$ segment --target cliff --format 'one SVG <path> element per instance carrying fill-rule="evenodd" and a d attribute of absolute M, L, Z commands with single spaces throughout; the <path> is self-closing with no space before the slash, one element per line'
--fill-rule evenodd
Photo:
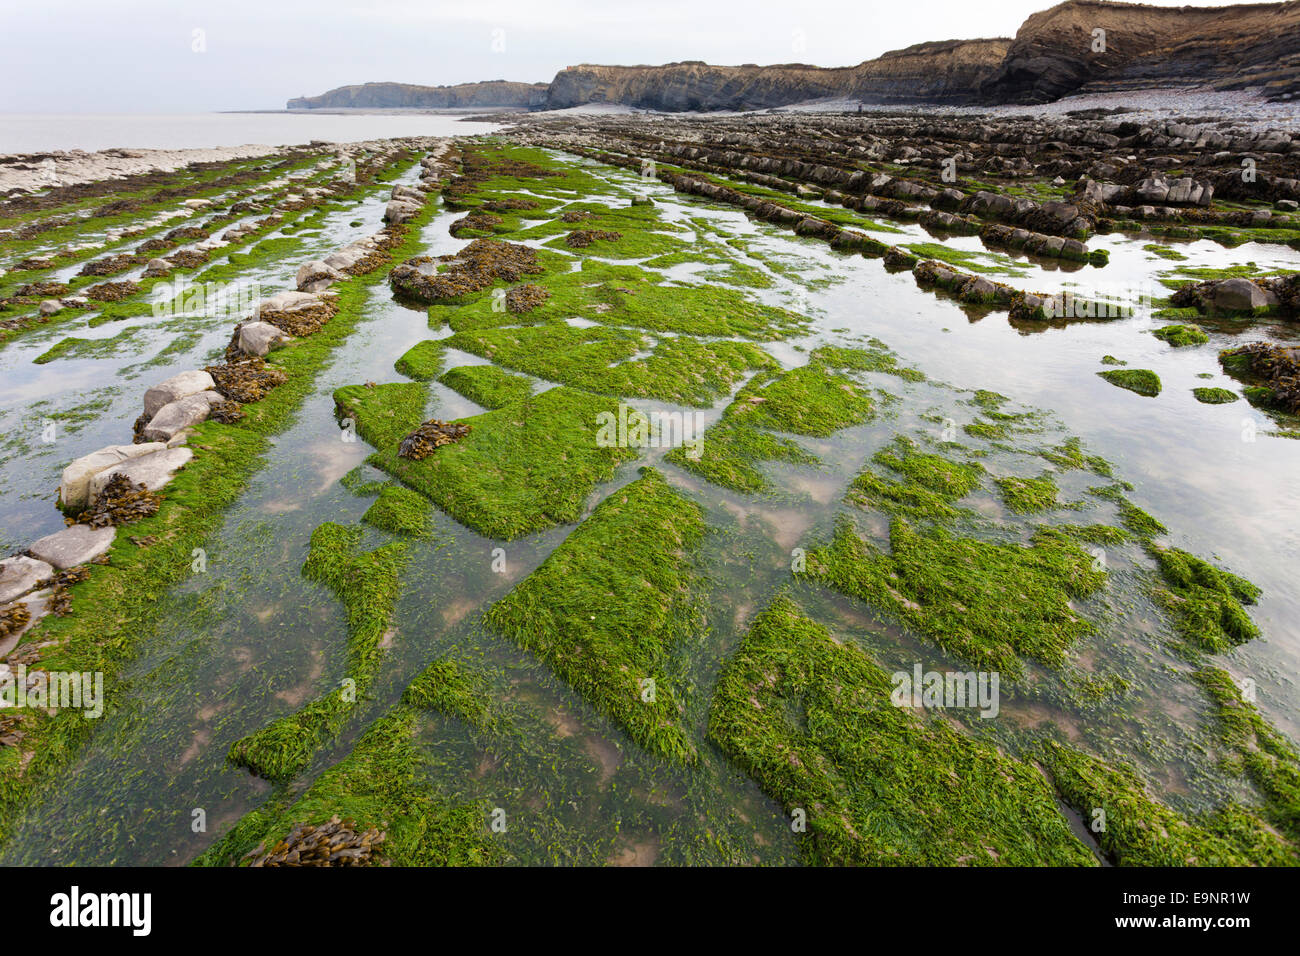
<path fill-rule="evenodd" d="M 713 66 L 695 60 L 658 66 L 606 66 L 585 64 L 564 69 L 552 81 L 546 99 L 546 109 L 560 109 L 591 103 L 610 103 L 663 111 L 760 109 L 812 99 L 849 94 L 854 78 L 853 68 L 821 68 L 804 64 Z"/>
<path fill-rule="evenodd" d="M 802 64 L 717 66 L 694 60 L 655 66 L 574 65 L 561 70 L 549 85 L 500 81 L 433 87 L 381 82 L 343 87 L 319 96 L 289 100 L 289 108 L 353 107 L 368 108 L 511 107 L 561 109 L 593 103 L 608 103 L 668 112 L 764 109 L 829 97 L 856 98 L 869 103 L 1042 103 L 1076 93 L 1204 86 L 1222 89 L 1261 88 L 1273 98 L 1300 94 L 1300 0 L 1215 7 L 1162 7 L 1105 0 L 1070 0 L 1028 17 L 1013 39 L 944 40 L 917 44 L 850 67 L 826 68 Z M 1104 49 L 1094 49 L 1098 29 L 1104 32 Z"/>
<path fill-rule="evenodd" d="M 445 86 L 425 86 L 387 82 L 376 82 L 337 88 L 315 97 L 301 97 L 288 100 L 287 109 L 352 108 L 408 108 L 421 109 L 511 107 L 535 108 L 545 101 L 547 84 L 496 80 Z"/>
<path fill-rule="evenodd" d="M 1071 0 L 1030 16 L 1018 31 L 1002 64 L 981 84 L 981 98 L 988 103 L 1044 103 L 1072 93 L 1206 85 L 1223 89 L 1263 86 L 1273 95 L 1293 91 L 1300 54 L 1300 2 L 1247 4 L 1224 7 L 1163 7 L 1098 0 Z M 1105 30 L 1104 50 L 1094 50 L 1094 30 Z"/>
<path fill-rule="evenodd" d="M 1011 43 L 1007 38 L 938 41 L 918 44 L 902 50 L 889 52 L 874 60 L 867 61 L 854 68 L 856 76 L 852 94 L 863 101 L 881 103 L 895 102 L 966 103 L 974 99 L 982 83 L 1003 61 Z"/>

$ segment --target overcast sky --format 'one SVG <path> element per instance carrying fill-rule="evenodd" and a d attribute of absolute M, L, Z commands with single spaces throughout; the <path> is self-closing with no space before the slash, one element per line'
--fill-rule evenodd
<path fill-rule="evenodd" d="M 5 81 L 0 86 L 0 112 L 185 112 L 228 109 L 279 109 L 289 97 L 316 94 L 340 85 L 386 80 L 433 85 L 492 79 L 547 81 L 564 65 L 582 62 L 628 64 L 694 59 L 718 64 L 800 62 L 829 66 L 852 65 L 890 50 L 927 40 L 1013 35 L 1028 14 L 1051 5 L 1049 0 L 653 0 L 465 0 L 219 0 L 0 0 L 0 35 L 4 36 Z M 1163 5 L 1180 5 L 1180 0 L 1148 0 Z M 1215 0 L 1200 0 L 1199 5 L 1223 5 Z"/>

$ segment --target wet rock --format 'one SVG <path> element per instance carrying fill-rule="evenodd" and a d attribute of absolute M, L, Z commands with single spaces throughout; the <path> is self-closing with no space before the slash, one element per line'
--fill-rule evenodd
<path fill-rule="evenodd" d="M 241 324 L 237 334 L 237 349 L 245 354 L 255 356 L 262 356 L 290 341 L 292 337 L 275 325 L 267 322 L 256 321 Z"/>
<path fill-rule="evenodd" d="M 156 413 L 142 431 L 142 435 L 148 442 L 167 442 L 184 429 L 190 428 L 206 420 L 210 412 L 212 403 L 224 399 L 217 391 L 206 391 L 187 396 L 164 406 Z"/>
<path fill-rule="evenodd" d="M 6 604 L 31 591 L 54 574 L 54 568 L 49 563 L 26 556 L 16 556 L 0 561 L 0 604 Z"/>
<path fill-rule="evenodd" d="M 157 491 L 170 481 L 176 471 L 193 459 L 194 454 L 189 448 L 178 447 L 161 450 L 129 461 L 96 475 L 91 479 L 90 494 L 92 500 L 97 499 L 114 475 L 123 474 L 134 483 L 142 483 L 151 491 Z"/>
<path fill-rule="evenodd" d="M 1276 303 L 1276 299 L 1258 285 L 1245 278 L 1234 278 L 1219 282 L 1214 288 L 1211 301 L 1215 308 L 1230 311 L 1247 311 L 1268 306 Z"/>
<path fill-rule="evenodd" d="M 161 441 L 136 444 L 108 446 L 77 459 L 68 465 L 63 471 L 59 494 L 60 502 L 67 508 L 85 508 L 89 503 L 89 489 L 91 477 L 128 460 L 163 450 L 165 446 Z"/>
<path fill-rule="evenodd" d="M 283 291 L 259 303 L 254 310 L 254 315 L 260 315 L 264 312 L 290 312 L 319 306 L 323 304 L 323 300 L 316 294 L 297 291 Z"/>
<path fill-rule="evenodd" d="M 416 204 L 423 204 L 425 200 L 425 194 L 415 188 L 399 184 L 394 186 L 391 193 L 392 200 L 404 200 L 412 202 Z"/>
<path fill-rule="evenodd" d="M 162 407 L 185 397 L 213 389 L 215 384 L 211 375 L 206 371 L 192 370 L 180 373 L 149 389 L 144 396 L 144 414 L 152 418 Z"/>
<path fill-rule="evenodd" d="M 422 206 L 410 200 L 393 199 L 387 205 L 382 219 L 386 222 L 392 224 L 400 224 L 408 222 L 420 212 Z"/>
<path fill-rule="evenodd" d="M 94 528 L 79 523 L 39 539 L 30 546 L 29 551 L 32 556 L 60 570 L 86 563 L 106 552 L 112 544 L 117 531 L 114 527 Z"/>
<path fill-rule="evenodd" d="M 39 306 L 39 312 L 41 315 L 48 316 L 56 314 L 62 309 L 62 304 L 58 300 L 48 299 L 42 301 Z"/>
<path fill-rule="evenodd" d="M 166 275 L 171 271 L 172 265 L 166 259 L 158 258 L 154 258 L 149 260 L 143 273 L 144 277 L 157 277 Z"/>
<path fill-rule="evenodd" d="M 300 266 L 296 275 L 296 285 L 298 290 L 310 293 L 320 292 L 329 287 L 333 282 L 345 279 L 346 275 L 337 269 L 322 261 L 313 261 Z"/>

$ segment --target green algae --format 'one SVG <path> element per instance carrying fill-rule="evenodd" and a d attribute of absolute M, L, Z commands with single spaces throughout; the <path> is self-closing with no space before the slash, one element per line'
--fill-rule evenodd
<path fill-rule="evenodd" d="M 1191 647 L 1208 652 L 1224 652 L 1258 637 L 1260 631 L 1241 605 L 1255 603 L 1260 594 L 1259 588 L 1245 579 L 1215 567 L 1185 550 L 1149 545 L 1166 586 L 1155 590 L 1156 600 L 1173 615 L 1175 629 Z"/>
<path fill-rule="evenodd" d="M 346 680 L 340 689 L 326 693 L 305 707 L 232 744 L 228 760 L 267 779 L 284 783 L 303 769 L 317 749 L 337 735 L 372 678 L 382 653 L 381 641 L 390 624 L 399 588 L 399 576 L 406 560 L 407 544 L 397 541 L 368 552 L 359 551 L 363 530 L 357 526 L 343 526 L 328 521 L 312 533 L 310 550 L 303 567 L 303 576 L 329 588 L 345 607 L 348 634 Z"/>
<path fill-rule="evenodd" d="M 1188 820 L 1153 798 L 1132 769 L 1124 765 L 1112 766 L 1094 757 L 1055 742 L 1047 742 L 1043 749 L 1043 760 L 1063 798 L 1089 822 L 1100 847 L 1113 864 L 1123 866 L 1205 866 L 1294 865 L 1299 861 L 1295 850 L 1248 811 L 1232 803 L 1197 819 Z"/>
<path fill-rule="evenodd" d="M 1063 535 L 1039 528 L 1028 546 L 957 537 L 941 526 L 917 530 L 903 518 L 891 521 L 889 554 L 880 551 L 861 539 L 846 520 L 838 522 L 831 545 L 807 552 L 805 575 L 878 608 L 892 609 L 903 621 L 956 655 L 1014 678 L 1022 673 L 1025 657 L 1053 667 L 1062 666 L 1072 642 L 1095 628 L 1072 609 L 1069 600 L 1093 594 L 1107 582 L 1106 570 L 1095 566 L 1094 557 Z"/>
<path fill-rule="evenodd" d="M 1161 382 L 1158 376 L 1154 371 L 1143 369 L 1118 369 L 1096 373 L 1101 377 L 1112 384 L 1146 397 L 1153 397 L 1159 395 L 1161 388 Z"/>
<path fill-rule="evenodd" d="M 339 310 L 329 323 L 312 336 L 296 340 L 269 356 L 267 362 L 285 371 L 288 379 L 259 402 L 244 406 L 245 417 L 232 425 L 210 420 L 197 426 L 189 444 L 202 452 L 168 483 L 166 508 L 132 525 L 139 536 L 153 536 L 157 543 L 147 548 L 116 548 L 109 566 L 90 566 L 90 578 L 76 586 L 77 601 L 87 610 L 61 617 L 50 614 L 24 636 L 24 641 L 49 642 L 41 657 L 50 668 L 104 673 L 106 693 L 114 694 L 122 667 L 132 658 L 140 640 L 161 625 L 158 595 L 191 575 L 193 550 L 204 546 L 209 534 L 216 530 L 271 446 L 270 437 L 283 429 L 314 387 L 315 378 L 335 349 L 366 317 L 370 289 L 385 277 L 378 271 L 337 284 Z M 24 806 L 38 787 L 59 775 L 73 762 L 94 728 L 76 712 L 66 710 L 49 717 L 37 713 L 24 720 L 25 745 L 35 754 L 20 774 L 0 775 L 0 845 L 8 839 Z M 420 245 L 418 230 L 437 213 L 431 204 L 411 220 L 409 234 L 394 251 L 395 258 L 413 256 Z"/>
<path fill-rule="evenodd" d="M 137 354 L 147 346 L 138 340 L 143 328 L 129 328 L 109 338 L 97 339 L 88 339 L 76 337 L 64 338 L 33 360 L 34 364 L 45 364 L 60 359 L 88 359 L 111 358 L 126 354 Z"/>
<path fill-rule="evenodd" d="M 1184 347 L 1205 344 L 1209 342 L 1209 336 L 1201 327 L 1193 324 L 1175 324 L 1162 327 L 1151 332 L 1156 337 L 1175 347 Z"/>
<path fill-rule="evenodd" d="M 940 243 L 926 242 L 906 244 L 902 246 L 921 259 L 940 261 L 967 271 L 983 274 L 996 274 L 1014 277 L 1025 277 L 1030 273 L 1018 267 L 1015 259 L 1000 253 L 956 249 Z"/>
<path fill-rule="evenodd" d="M 1230 390 L 1216 387 L 1198 387 L 1191 390 L 1197 401 L 1203 404 L 1225 404 L 1237 401 L 1239 396 Z"/>
<path fill-rule="evenodd" d="M 737 406 L 736 415 L 743 414 L 749 423 L 780 431 L 823 438 L 843 428 L 870 420 L 874 412 L 874 404 L 851 379 L 828 371 L 817 362 L 789 371 L 753 392 Z"/>
<path fill-rule="evenodd" d="M 890 677 L 855 645 L 838 643 L 786 597 L 778 597 L 754 622 L 733 656 L 724 664 L 710 710 L 709 735 L 796 820 L 801 813 L 807 829 L 800 842 L 807 863 L 826 865 L 1089 865 L 1095 863 L 1089 851 L 1071 833 L 1044 779 L 1034 768 L 960 732 L 941 719 L 920 717 L 907 708 L 892 706 Z"/>
<path fill-rule="evenodd" d="M 440 448 L 419 462 L 397 456 L 395 441 L 381 446 L 371 462 L 430 499 L 457 521 L 489 537 L 509 539 L 578 520 L 595 485 L 611 478 L 617 465 L 640 455 L 640 449 L 598 443 L 598 427 L 601 414 L 618 415 L 618 402 L 561 386 L 498 410 L 462 420 L 473 429 L 463 440 Z M 365 412 L 359 410 L 358 429 L 366 434 Z"/>
<path fill-rule="evenodd" d="M 431 517 L 433 509 L 427 499 L 415 492 L 405 488 L 387 484 L 380 487 L 378 497 L 360 519 L 373 527 L 395 534 L 426 540 L 434 537 Z"/>
<path fill-rule="evenodd" d="M 403 698 L 403 703 L 373 723 L 343 760 L 326 770 L 297 798 L 284 792 L 246 816 L 193 864 L 200 866 L 225 866 L 247 864 L 249 855 L 267 851 L 287 835 L 295 823 L 321 824 L 336 816 L 353 822 L 358 831 L 376 827 L 386 835 L 378 849 L 386 863 L 396 866 L 466 866 L 495 865 L 504 862 L 504 854 L 487 827 L 491 808 L 487 802 L 454 803 L 440 796 L 428 783 L 427 759 L 412 739 L 421 722 L 421 707 L 469 714 L 472 721 L 483 707 L 478 686 L 464 681 L 459 668 L 435 661 L 411 686 L 422 690 Z"/>
<path fill-rule="evenodd" d="M 984 470 L 978 462 L 957 463 L 938 455 L 920 452 L 914 442 L 904 436 L 897 436 L 891 446 L 880 449 L 871 460 L 901 475 L 906 480 L 896 481 L 884 477 L 870 469 L 864 469 L 853 481 L 846 495 L 846 499 L 860 506 L 915 520 L 949 521 L 965 513 L 953 504 L 979 487 Z"/>
<path fill-rule="evenodd" d="M 1112 501 L 1116 503 L 1123 526 L 1141 539 L 1150 539 L 1167 533 L 1167 528 L 1147 512 L 1131 502 L 1125 495 L 1125 490 L 1132 490 L 1132 486 L 1122 482 L 1104 486 L 1098 486 L 1087 489 L 1089 494 Z"/>
<path fill-rule="evenodd" d="M 1058 506 L 1058 487 L 1051 476 L 1046 474 L 1035 478 L 1027 478 L 1012 476 L 994 479 L 995 482 L 1008 509 L 1017 514 L 1029 514 L 1053 509 Z"/>
<path fill-rule="evenodd" d="M 811 352 L 809 358 L 810 363 L 819 363 L 829 368 L 846 369 L 855 371 L 876 372 L 897 376 L 911 382 L 925 381 L 926 376 L 919 370 L 898 365 L 897 357 L 880 343 L 873 342 L 872 347 L 867 349 L 830 346 L 820 346 Z"/>
<path fill-rule="evenodd" d="M 818 458 L 787 438 L 771 434 L 767 430 L 819 437 L 872 418 L 875 405 L 851 379 L 831 372 L 817 360 L 779 375 L 773 372 L 756 374 L 740 391 L 724 411 L 722 418 L 705 432 L 697 447 L 672 449 L 666 459 L 716 484 L 740 492 L 755 493 L 770 491 L 770 483 L 756 465 L 762 461 L 782 461 L 797 464 L 818 464 Z"/>
<path fill-rule="evenodd" d="M 690 559 L 706 532 L 701 508 L 673 491 L 657 471 L 644 467 L 640 478 L 610 495 L 533 573 L 486 613 L 486 623 L 542 659 L 597 709 L 621 725 L 642 747 L 673 761 L 694 762 L 697 752 L 683 724 L 683 708 L 672 672 L 671 656 L 699 627 L 691 602 L 695 576 Z"/>
<path fill-rule="evenodd" d="M 641 334 L 629 330 L 548 325 L 539 327 L 503 328 L 459 332 L 446 340 L 447 346 L 487 358 L 497 364 L 547 380 L 602 395 L 657 399 L 700 407 L 710 407 L 720 395 L 726 394 L 746 371 L 775 366 L 775 361 L 758 347 L 746 342 L 726 341 L 704 342 L 681 336 L 660 339 L 645 359 L 632 358 L 649 344 Z"/>
<path fill-rule="evenodd" d="M 1233 753 L 1224 766 L 1228 773 L 1244 775 L 1252 781 L 1264 797 L 1263 814 L 1293 841 L 1300 842 L 1300 757 L 1294 745 L 1262 716 L 1254 704 L 1244 699 L 1241 689 L 1226 671 L 1213 667 L 1203 667 L 1192 673 L 1192 677 L 1210 696 L 1215 706 L 1215 719 L 1222 743 Z"/>
<path fill-rule="evenodd" d="M 440 340 L 427 340 L 414 345 L 395 361 L 394 367 L 397 372 L 417 381 L 428 381 L 437 378 L 442 370 L 446 343 Z"/>
<path fill-rule="evenodd" d="M 349 420 L 354 424 L 356 432 L 366 441 L 378 449 L 387 449 L 395 445 L 425 420 L 425 407 L 427 403 L 427 386 L 421 383 L 390 383 L 375 385 L 351 385 L 338 388 L 334 393 L 335 403 L 346 424 Z"/>
<path fill-rule="evenodd" d="M 528 398 L 533 392 L 533 383 L 523 376 L 515 375 L 491 365 L 453 367 L 440 377 L 439 381 L 484 408 L 491 410 L 498 409 Z"/>

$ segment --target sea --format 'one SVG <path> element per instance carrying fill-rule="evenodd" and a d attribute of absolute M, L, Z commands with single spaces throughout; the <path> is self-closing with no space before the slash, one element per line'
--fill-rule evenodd
<path fill-rule="evenodd" d="M 194 149 L 259 144 L 275 146 L 304 144 L 314 140 L 345 142 L 416 135 L 445 136 L 489 133 L 499 129 L 501 124 L 465 121 L 460 114 L 401 111 L 379 113 L 296 111 L 272 111 L 264 112 L 217 112 L 182 114 L 48 114 L 0 113 L 0 153 L 34 153 L 74 149 L 94 151 L 116 148 Z"/>

